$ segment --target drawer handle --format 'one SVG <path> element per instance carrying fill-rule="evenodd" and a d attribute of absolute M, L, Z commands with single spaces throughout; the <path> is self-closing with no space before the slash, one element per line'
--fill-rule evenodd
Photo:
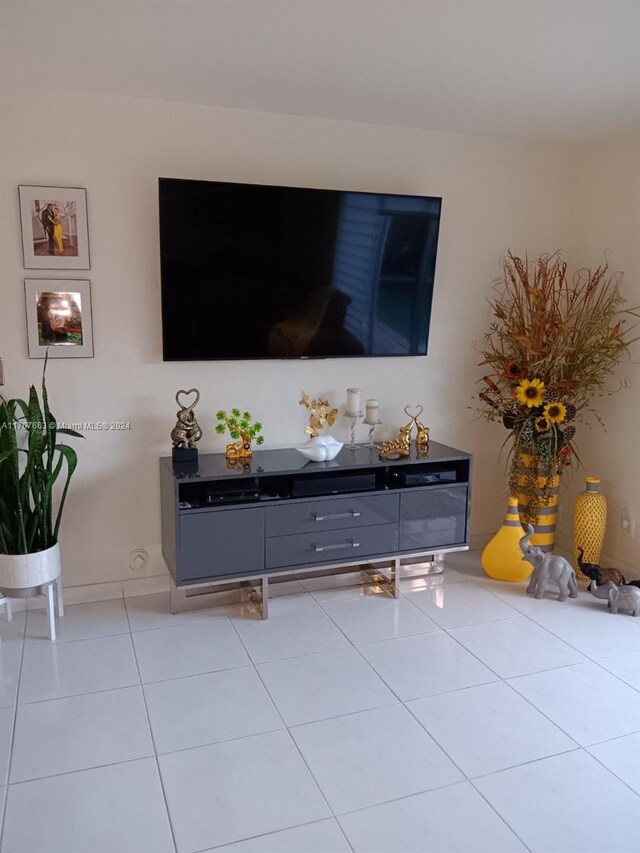
<path fill-rule="evenodd" d="M 355 518 L 360 516 L 362 514 L 360 512 L 352 511 L 348 511 L 348 512 L 332 514 L 323 515 L 319 515 L 316 513 L 312 513 L 313 517 L 316 522 L 349 518 Z"/>
<path fill-rule="evenodd" d="M 322 546 L 317 545 L 313 545 L 315 552 L 319 552 L 342 549 L 347 548 L 355 548 L 360 547 L 360 543 L 352 540 L 347 541 L 349 542 L 328 545 Z"/>

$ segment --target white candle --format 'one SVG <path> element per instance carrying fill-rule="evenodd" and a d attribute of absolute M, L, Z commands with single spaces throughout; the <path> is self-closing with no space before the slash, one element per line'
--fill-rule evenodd
<path fill-rule="evenodd" d="M 370 399 L 366 401 L 365 408 L 365 422 L 371 424 L 377 424 L 379 421 L 379 401 L 375 399 Z"/>
<path fill-rule="evenodd" d="M 350 417 L 357 417 L 361 415 L 361 390 L 358 388 L 349 388 L 347 391 L 347 396 L 346 415 Z"/>

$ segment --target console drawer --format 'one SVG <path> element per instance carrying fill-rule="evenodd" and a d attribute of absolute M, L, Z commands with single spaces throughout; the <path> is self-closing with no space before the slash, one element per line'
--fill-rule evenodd
<path fill-rule="evenodd" d="M 426 548 L 435 548 L 466 543 L 467 537 L 466 523 L 467 519 L 468 489 L 466 484 L 447 487 L 435 487 L 403 492 L 401 496 L 400 550 L 417 552 Z"/>
<path fill-rule="evenodd" d="M 301 502 L 294 502 L 290 505 L 267 507 L 266 533 L 268 537 L 356 528 L 384 524 L 397 521 L 399 517 L 399 494 L 384 494 L 382 495 L 360 495 L 344 498 L 333 498 Z"/>
<path fill-rule="evenodd" d="M 316 565 L 323 563 L 357 562 L 369 556 L 390 554 L 396 552 L 398 547 L 398 527 L 397 523 L 324 532 L 320 530 L 315 533 L 273 537 L 266 540 L 266 569 L 272 569 L 289 566 Z"/>
<path fill-rule="evenodd" d="M 185 515 L 180 518 L 177 581 L 178 584 L 201 579 L 213 579 L 232 574 L 259 574 L 264 568 L 264 510 L 260 508 L 243 508 L 228 510 L 212 509 Z"/>

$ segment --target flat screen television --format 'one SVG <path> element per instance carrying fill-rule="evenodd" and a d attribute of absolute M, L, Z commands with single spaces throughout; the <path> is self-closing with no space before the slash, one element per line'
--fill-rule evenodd
<path fill-rule="evenodd" d="M 159 178 L 159 200 L 163 341 L 164 361 L 425 355 L 427 349 L 441 205 L 441 198 Z"/>

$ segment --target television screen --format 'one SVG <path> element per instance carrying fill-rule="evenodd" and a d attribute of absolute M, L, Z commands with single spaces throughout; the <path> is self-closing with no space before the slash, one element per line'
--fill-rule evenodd
<path fill-rule="evenodd" d="M 262 359 L 424 355 L 427 348 L 441 203 L 440 198 L 160 178 L 159 193 L 163 337 L 163 360 Z"/>

